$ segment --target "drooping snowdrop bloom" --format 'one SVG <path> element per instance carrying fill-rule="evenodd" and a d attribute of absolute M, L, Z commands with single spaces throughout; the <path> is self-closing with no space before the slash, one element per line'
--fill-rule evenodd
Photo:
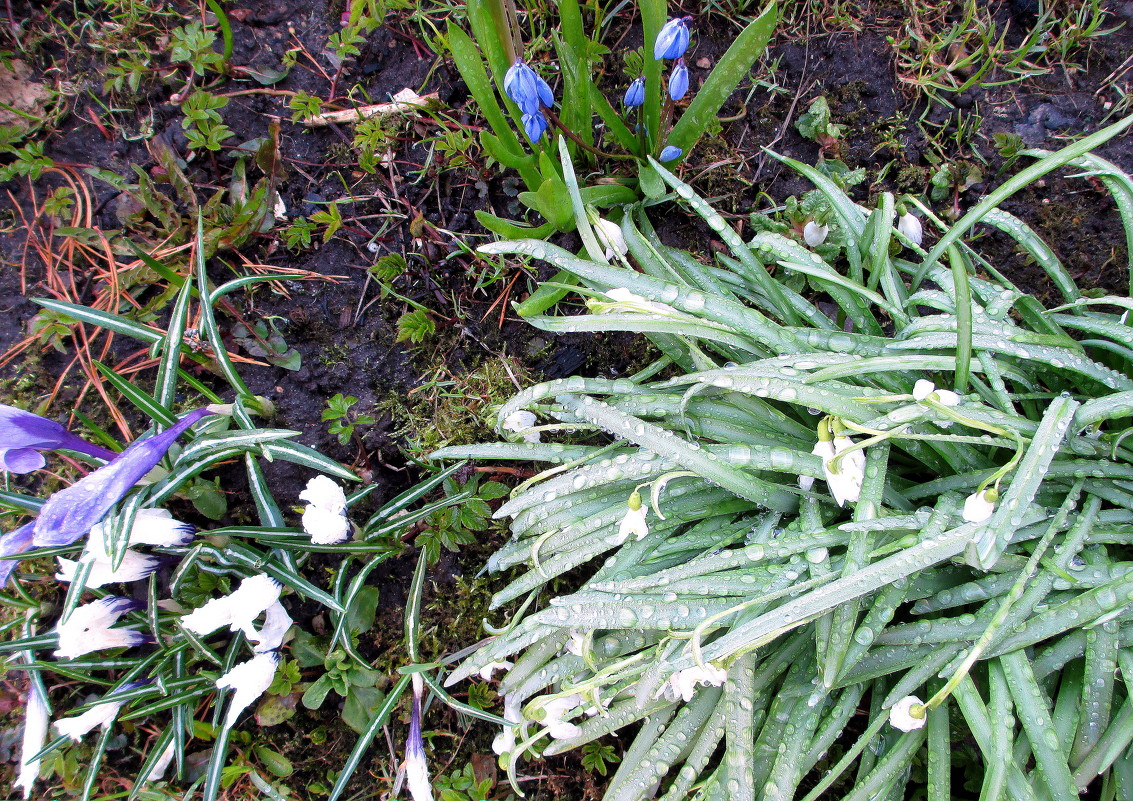
<path fill-rule="evenodd" d="M 517 59 L 505 74 L 504 85 L 505 92 L 516 104 L 525 115 L 541 114 L 541 107 L 554 107 L 554 98 L 552 90 L 545 80 L 521 59 Z"/>
<path fill-rule="evenodd" d="M 655 60 L 681 58 L 688 48 L 690 37 L 689 23 L 693 20 L 691 16 L 669 19 L 659 32 L 655 42 L 654 53 Z"/>
<path fill-rule="evenodd" d="M 32 547 L 34 532 L 34 521 L 0 536 L 0 556 L 8 557 L 27 552 Z M 0 587 L 4 587 L 20 560 L 16 559 L 0 559 Z"/>
<path fill-rule="evenodd" d="M 906 696 L 898 701 L 890 710 L 890 723 L 896 728 L 904 732 L 908 732 L 925 727 L 927 718 L 926 710 L 922 701 L 915 696 Z"/>
<path fill-rule="evenodd" d="M 304 531 L 310 536 L 313 544 L 339 544 L 348 540 L 351 535 L 352 527 L 347 515 L 346 499 L 344 491 L 341 486 L 325 475 L 318 475 L 310 480 L 303 491 L 299 495 L 299 499 L 307 503 L 302 520 Z"/>
<path fill-rule="evenodd" d="M 829 225 L 820 225 L 816 220 L 810 220 L 805 225 L 803 231 L 803 238 L 807 245 L 811 247 L 815 247 L 823 243 L 827 238 L 829 231 Z"/>
<path fill-rule="evenodd" d="M 600 244 L 605 248 L 605 258 L 609 261 L 614 259 L 616 255 L 625 256 L 629 250 L 620 226 L 612 221 L 599 217 L 595 222 L 593 227 Z"/>
<path fill-rule="evenodd" d="M 644 76 L 640 76 L 633 80 L 627 90 L 623 99 L 623 104 L 628 108 L 638 107 L 644 104 L 645 94 L 645 80 Z"/>
<path fill-rule="evenodd" d="M 57 624 L 58 647 L 54 655 L 61 658 L 73 659 L 88 653 L 113 648 L 137 646 L 150 641 L 149 635 L 129 627 L 111 628 L 124 613 L 141 608 L 142 604 L 127 598 L 109 596 L 75 608 L 68 617 Z"/>
<path fill-rule="evenodd" d="M 829 435 L 828 425 L 820 426 L 819 439 L 811 452 L 822 459 L 824 474 L 831 494 L 840 506 L 844 506 L 846 502 L 857 502 L 860 496 L 864 479 L 865 455 L 861 449 L 850 450 L 854 444 L 850 438 L 843 436 L 835 436 L 831 439 L 826 439 Z"/>
<path fill-rule="evenodd" d="M 661 152 L 658 157 L 658 161 L 665 163 L 676 160 L 682 156 L 683 152 L 682 148 L 668 144 Z"/>
<path fill-rule="evenodd" d="M 961 400 L 960 396 L 953 391 L 941 389 L 937 389 L 933 383 L 925 379 L 920 379 L 915 384 L 912 393 L 914 399 L 918 401 L 933 400 L 944 406 L 955 406 L 959 404 Z"/>
<path fill-rule="evenodd" d="M 513 667 L 513 663 L 508 661 L 491 662 L 485 665 L 479 670 L 479 674 L 484 681 L 491 681 L 495 671 L 501 669 L 506 671 Z"/>
<path fill-rule="evenodd" d="M 410 724 L 406 746 L 406 782 L 412 801 L 433 801 L 433 795 L 426 762 L 421 727 L 421 716 L 423 680 L 419 672 L 412 675 L 414 694 Z"/>
<path fill-rule="evenodd" d="M 573 739 L 581 734 L 580 727 L 564 719 L 566 715 L 583 703 L 582 695 L 576 693 L 554 698 L 542 705 L 543 718 L 540 722 L 545 726 L 553 739 Z"/>
<path fill-rule="evenodd" d="M 675 67 L 670 75 L 668 83 L 668 92 L 673 102 L 682 100 L 688 91 L 689 83 L 689 74 L 683 58 L 680 58 Z"/>
<path fill-rule="evenodd" d="M 666 698 L 670 700 L 682 699 L 688 703 L 692 698 L 698 685 L 711 686 L 722 686 L 727 678 L 727 671 L 710 664 L 702 666 L 698 665 L 679 671 L 669 678 L 662 690 Z"/>
<path fill-rule="evenodd" d="M 570 638 L 564 649 L 569 653 L 581 657 L 586 653 L 588 637 L 586 630 L 572 630 L 570 634 Z"/>
<path fill-rule="evenodd" d="M 69 487 L 57 492 L 48 499 L 34 524 L 33 543 L 38 546 L 59 546 L 71 544 L 84 535 L 160 461 L 179 436 L 204 416 L 212 413 L 206 409 L 198 409 L 185 417 L 175 425 L 157 435 L 133 443 L 104 466 L 92 472 Z"/>
<path fill-rule="evenodd" d="M 494 739 L 492 745 L 493 752 L 502 756 L 513 751 L 517 743 L 517 733 L 523 720 L 521 710 L 522 702 L 517 693 L 512 693 L 504 696 L 504 712 L 503 717 L 507 725 L 501 731 Z"/>
<path fill-rule="evenodd" d="M 73 434 L 62 425 L 54 421 L 9 405 L 0 405 L 0 468 L 12 473 L 23 474 L 42 468 L 46 463 L 41 451 L 65 449 L 83 453 L 106 460 L 115 459 L 116 453 L 100 446 L 88 442 Z"/>
<path fill-rule="evenodd" d="M 81 567 L 89 563 L 91 568 L 84 581 L 84 586 L 88 588 L 98 588 L 110 583 L 139 581 L 146 578 L 156 571 L 160 563 L 158 559 L 127 549 L 118 568 L 114 569 L 111 561 L 94 558 L 93 554 L 87 553 L 78 561 L 58 557 L 60 569 L 56 576 L 59 581 L 67 583 L 73 582 Z"/>
<path fill-rule="evenodd" d="M 538 422 L 536 415 L 528 410 L 517 410 L 508 414 L 501 423 L 501 428 L 505 431 L 509 431 L 521 435 L 524 441 L 528 443 L 539 443 L 541 439 L 540 432 L 531 430 Z"/>
<path fill-rule="evenodd" d="M 988 487 L 987 489 L 979 490 L 966 498 L 961 517 L 968 522 L 984 522 L 994 514 L 995 504 L 998 499 L 998 493 L 994 487 Z"/>
<path fill-rule="evenodd" d="M 643 506 L 640 494 L 635 490 L 630 496 L 627 502 L 628 510 L 620 522 L 618 532 L 613 543 L 619 545 L 624 543 L 631 534 L 637 542 L 641 540 L 649 533 L 646 517 L 647 509 Z"/>
<path fill-rule="evenodd" d="M 253 621 L 279 600 L 281 589 L 280 583 L 262 573 L 244 579 L 237 590 L 226 596 L 213 599 L 181 618 L 181 626 L 198 635 L 206 635 L 225 625 L 232 631 L 243 631 L 250 640 L 259 640 L 261 634 L 254 628 Z"/>
<path fill-rule="evenodd" d="M 41 760 L 31 758 L 44 748 L 48 732 L 50 711 L 37 683 L 31 681 L 25 709 L 24 728 L 22 740 L 20 770 L 14 785 L 22 788 L 24 798 L 29 799 L 35 782 L 39 776 Z"/>
<path fill-rule="evenodd" d="M 267 651 L 256 655 L 251 659 L 235 666 L 227 673 L 216 680 L 215 684 L 218 689 L 230 688 L 234 690 L 224 722 L 224 729 L 233 726 L 241 713 L 264 693 L 272 683 L 280 658 L 276 651 Z"/>
<path fill-rule="evenodd" d="M 923 240 L 923 227 L 918 217 L 910 212 L 903 213 L 898 221 L 897 230 L 917 246 L 921 245 Z"/>

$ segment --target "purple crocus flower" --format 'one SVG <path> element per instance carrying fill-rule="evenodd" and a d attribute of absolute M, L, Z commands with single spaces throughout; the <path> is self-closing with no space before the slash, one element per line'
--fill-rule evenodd
<path fill-rule="evenodd" d="M 670 76 L 668 83 L 668 91 L 670 96 L 673 101 L 680 101 L 686 95 L 689 84 L 689 74 L 683 58 L 678 60 Z"/>
<path fill-rule="evenodd" d="M 550 86 L 530 67 L 522 59 L 518 59 L 507 71 L 504 81 L 504 92 L 517 104 L 524 115 L 534 115 L 539 113 L 541 107 L 554 107 L 554 97 Z"/>
<path fill-rule="evenodd" d="M 44 505 L 34 525 L 33 544 L 39 546 L 59 546 L 71 544 L 83 536 L 160 461 L 179 436 L 200 419 L 213 413 L 206 409 L 199 409 L 190 413 L 175 425 L 155 436 L 136 441 L 106 465 L 92 472 L 71 486 L 52 495 Z"/>
<path fill-rule="evenodd" d="M 23 474 L 42 468 L 46 463 L 41 451 L 63 449 L 76 451 L 107 460 L 113 459 L 117 453 L 88 442 L 73 434 L 62 425 L 54 421 L 12 406 L 0 405 L 0 467 L 12 473 Z"/>
<path fill-rule="evenodd" d="M 32 546 L 34 521 L 0 536 L 0 556 L 9 557 L 28 551 Z M 0 559 L 0 587 L 5 586 L 12 573 L 20 560 L 16 559 Z"/>
<path fill-rule="evenodd" d="M 637 107 L 643 105 L 645 98 L 645 80 L 644 76 L 640 76 L 632 81 L 625 94 L 623 101 L 624 105 L 628 108 Z"/>
<path fill-rule="evenodd" d="M 658 34 L 655 43 L 654 56 L 655 60 L 668 59 L 676 59 L 682 57 L 688 48 L 690 36 L 689 25 L 693 18 L 689 16 L 671 19 L 664 25 Z"/>

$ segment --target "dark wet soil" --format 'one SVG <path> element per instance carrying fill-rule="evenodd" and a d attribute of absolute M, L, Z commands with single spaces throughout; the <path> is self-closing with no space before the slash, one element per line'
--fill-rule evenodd
<path fill-rule="evenodd" d="M 473 166 L 449 168 L 424 141 L 445 132 L 435 121 L 419 120 L 397 129 L 388 161 L 371 174 L 360 171 L 349 125 L 312 128 L 292 122 L 287 96 L 246 93 L 232 97 L 222 116 L 234 133 L 228 146 L 265 136 L 278 117 L 284 173 L 279 188 L 287 216 L 273 233 L 258 235 L 222 260 L 308 271 L 327 280 L 292 281 L 232 298 L 238 313 L 246 320 L 271 319 L 303 359 L 300 370 L 250 365 L 242 371 L 254 391 L 275 401 L 278 426 L 302 431 L 301 441 L 359 469 L 384 485 L 374 501 L 390 497 L 417 474 L 402 469 L 405 422 L 386 401 L 410 396 L 438 366 L 459 377 L 492 360 L 513 359 L 529 378 L 624 374 L 646 359 L 645 344 L 627 337 L 547 337 L 515 318 L 508 304 L 535 288 L 531 276 L 510 270 L 488 283 L 492 268 L 468 249 L 487 235 L 474 219 L 477 209 L 509 217 L 515 210 L 515 180 L 486 167 L 477 150 L 467 152 Z M 812 99 L 823 94 L 848 135 L 833 155 L 871 177 L 856 190 L 864 203 L 879 191 L 926 193 L 935 161 L 957 159 L 979 165 L 985 179 L 950 199 L 963 212 L 1010 174 L 992 136 L 1013 133 L 1028 147 L 1054 149 L 1117 118 L 1115 104 L 1129 88 L 1131 70 L 1119 71 L 1133 48 L 1129 25 L 1074 52 L 1075 70 L 1058 69 L 1015 83 L 944 95 L 952 106 L 929 102 L 900 79 L 891 40 L 909 24 L 905 3 L 865 2 L 855 30 L 838 29 L 838 22 L 800 15 L 806 25 L 782 27 L 748 83 L 723 111 L 739 118 L 693 153 L 682 174 L 738 220 L 811 187 L 762 151 L 763 146 L 811 164 L 819 157 L 818 145 L 802 138 L 793 125 Z M 328 36 L 339 30 L 342 4 L 318 0 L 248 0 L 230 5 L 235 66 L 276 69 L 286 50 L 305 49 L 287 78 L 270 88 L 328 97 L 332 77 L 339 102 L 381 102 L 405 87 L 438 94 L 449 129 L 481 124 L 451 63 L 436 57 L 421 39 L 424 29 L 402 13 L 392 14 L 337 74 L 322 53 Z M 47 141 L 46 154 L 78 176 L 93 166 L 132 179 L 134 167 L 154 176 L 153 142 L 161 142 L 184 159 L 190 156 L 171 86 L 153 79 L 126 102 L 105 95 L 103 59 L 84 46 L 63 47 L 49 37 L 56 18 L 75 19 L 68 6 L 14 1 L 12 7 L 34 47 L 27 55 L 47 83 L 72 82 L 74 95 Z M 1082 286 L 1125 294 L 1128 284 L 1124 236 L 1109 196 L 1089 181 L 1063 173 L 1021 192 L 1004 205 L 1046 239 Z M 2 202 L 7 233 L 0 238 L 0 353 L 21 342 L 37 309 L 27 298 L 46 292 L 45 262 L 29 242 L 50 240 L 48 222 L 34 213 L 60 176 L 48 173 L 38 182 L 12 181 Z M 293 787 L 323 778 L 335 759 L 312 759 L 312 753 L 344 753 L 353 737 L 327 718 L 304 713 L 279 729 L 286 754 L 298 767 Z M 382 293 L 368 272 L 378 256 L 404 254 L 408 274 L 393 284 L 399 293 L 432 310 L 438 333 L 419 347 L 395 341 L 404 302 Z M 45 397 L 69 356 L 36 346 L 4 368 L 4 392 L 23 401 Z M 414 558 L 395 559 L 372 575 L 384 592 L 380 626 L 366 647 L 375 653 L 396 647 L 406 586 Z M 279 228 L 338 199 L 346 224 L 330 241 L 297 251 L 286 248 Z M 526 788 L 534 798 L 595 798 L 594 781 L 569 759 L 542 765 L 543 777 Z M 726 49 L 735 24 L 719 13 L 698 19 L 695 48 L 689 57 L 694 87 Z M 319 419 L 328 399 L 339 393 L 358 397 L 356 410 L 378 418 L 357 440 L 342 446 Z M 987 234 L 997 266 L 1021 287 L 1049 300 L 1052 289 L 1042 271 L 1019 255 L 1009 242 Z M 227 184 L 234 162 L 223 153 L 189 159 L 185 171 L 202 201 Z M 440 596 L 477 571 L 490 542 L 443 560 L 432 578 Z M 96 228 L 122 228 L 122 195 L 108 183 L 88 178 Z M 657 214 L 661 235 L 676 244 L 707 250 L 712 236 L 696 220 Z M 291 465 L 275 463 L 268 474 L 280 500 L 289 504 L 308 476 Z M 989 4 L 1016 43 L 1028 23 L 1027 2 Z M 78 298 L 88 300 L 98 288 L 90 264 L 80 260 L 68 274 Z M 1097 152 L 1133 172 L 1133 149 L 1124 135 Z M 490 737 L 481 732 L 466 742 L 454 765 L 474 754 L 482 761 Z M 612 56 L 605 65 L 612 97 L 629 78 Z M 1133 3 L 1111 2 L 1109 26 L 1133 20 Z M 369 775 L 389 779 L 393 762 L 383 745 Z M 619 20 L 612 39 L 640 45 L 640 30 Z M 80 381 L 61 387 L 54 411 L 69 409 Z M 257 89 L 252 81 L 231 79 L 212 87 L 215 92 Z M 454 717 L 436 712 L 435 729 L 459 730 Z M 331 735 L 316 749 L 306 735 L 323 725 Z M 212 266 L 215 281 L 232 274 L 219 258 Z M 196 5 L 172 3 L 191 20 Z M 374 786 L 361 772 L 355 785 Z"/>

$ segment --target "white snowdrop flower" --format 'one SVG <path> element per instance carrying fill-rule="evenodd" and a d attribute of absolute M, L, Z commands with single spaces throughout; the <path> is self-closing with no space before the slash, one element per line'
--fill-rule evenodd
<path fill-rule="evenodd" d="M 535 414 L 526 410 L 516 410 L 506 416 L 500 425 L 503 430 L 521 434 L 526 443 L 539 443 L 541 439 L 540 432 L 529 430 L 539 422 Z"/>
<path fill-rule="evenodd" d="M 896 728 L 904 732 L 908 732 L 925 727 L 926 720 L 926 710 L 921 700 L 915 696 L 906 696 L 897 702 L 890 710 L 890 723 Z"/>
<path fill-rule="evenodd" d="M 805 492 L 809 492 L 813 487 L 815 479 L 813 476 L 801 475 L 798 478 L 798 486 Z"/>
<path fill-rule="evenodd" d="M 506 671 L 513 667 L 513 663 L 508 661 L 498 661 L 496 662 L 491 662 L 483 666 L 478 672 L 482 679 L 486 681 L 491 681 L 495 671 L 499 669 Z"/>
<path fill-rule="evenodd" d="M 138 509 L 129 536 L 129 546 L 144 544 L 169 547 L 183 545 L 193 538 L 196 529 L 191 525 L 175 519 L 168 510 L 159 508 Z M 100 560 L 109 561 L 110 557 L 107 541 L 112 523 L 106 519 L 92 527 L 88 537 L 86 550 Z"/>
<path fill-rule="evenodd" d="M 820 440 L 814 447 L 811 453 L 822 458 L 825 477 L 831 494 L 840 506 L 844 506 L 847 501 L 855 503 L 859 500 L 864 479 L 865 453 L 859 449 L 847 453 L 837 462 L 837 470 L 834 469 L 834 459 L 853 445 L 853 441 L 847 437 L 837 436 L 832 441 Z"/>
<path fill-rule="evenodd" d="M 803 231 L 803 238 L 807 245 L 811 247 L 815 247 L 823 243 L 827 238 L 829 231 L 829 225 L 820 225 L 814 220 L 810 220 L 805 225 Z"/>
<path fill-rule="evenodd" d="M 628 499 L 628 508 L 626 513 L 619 524 L 619 529 L 614 544 L 619 545 L 625 542 L 631 533 L 638 542 L 648 535 L 649 531 L 646 519 L 647 509 L 643 506 L 639 492 L 635 490 Z"/>
<path fill-rule="evenodd" d="M 949 390 L 937 389 L 933 382 L 923 379 L 919 379 L 915 384 L 912 392 L 913 398 L 919 402 L 927 400 L 927 399 L 934 400 L 944 406 L 955 406 L 959 404 L 961 399 L 957 393 Z"/>
<path fill-rule="evenodd" d="M 615 255 L 625 256 L 628 250 L 621 228 L 618 224 L 604 218 L 599 217 L 595 222 L 593 228 L 599 241 L 605 248 L 605 258 L 609 261 L 614 259 Z"/>
<path fill-rule="evenodd" d="M 216 680 L 215 684 L 218 689 L 230 688 L 234 690 L 223 726 L 228 729 L 235 723 L 241 713 L 264 693 L 272 683 L 279 660 L 278 654 L 272 651 L 257 654 L 251 659 L 235 666 L 227 673 Z"/>
<path fill-rule="evenodd" d="M 907 212 L 898 219 L 897 230 L 917 246 L 921 245 L 923 238 L 923 227 L 918 217 L 911 212 Z"/>
<path fill-rule="evenodd" d="M 285 636 L 293 622 L 281 602 L 277 601 L 266 609 L 264 624 L 254 637 L 250 636 L 249 640 L 257 643 L 253 649 L 255 653 L 261 653 L 278 649 L 282 646 Z"/>
<path fill-rule="evenodd" d="M 585 652 L 587 643 L 587 633 L 582 630 L 572 630 L 570 634 L 570 638 L 566 646 L 566 651 L 571 654 L 582 657 Z"/>
<path fill-rule="evenodd" d="M 308 504 L 303 513 L 302 522 L 304 530 L 310 537 L 313 544 L 337 544 L 348 541 L 353 527 L 347 517 L 345 493 L 341 486 L 325 475 L 318 475 L 309 481 L 299 498 Z"/>
<path fill-rule="evenodd" d="M 722 686 L 727 678 L 727 671 L 710 664 L 703 666 L 699 665 L 677 672 L 667 681 L 666 697 L 674 699 L 680 696 L 686 703 L 692 699 L 698 685 Z"/>
<path fill-rule="evenodd" d="M 149 641 L 148 635 L 129 628 L 110 628 L 124 613 L 141 607 L 138 603 L 126 598 L 107 596 L 107 597 L 75 608 L 67 618 L 57 624 L 58 647 L 54 655 L 61 658 L 71 659 L 96 651 L 121 647 L 132 647 Z"/>
<path fill-rule="evenodd" d="M 522 701 L 516 693 L 503 695 L 504 711 L 503 718 L 508 723 L 494 739 L 492 746 L 493 752 L 499 755 L 507 754 L 514 750 L 517 743 L 516 735 L 519 725 L 523 720 L 521 711 Z"/>
<path fill-rule="evenodd" d="M 160 563 L 156 558 L 131 550 L 126 550 L 121 563 L 117 569 L 112 568 L 112 561 L 95 558 L 92 554 L 85 554 L 80 561 L 71 560 L 59 556 L 58 560 L 60 569 L 56 576 L 59 581 L 67 583 L 74 581 L 77 573 L 82 565 L 90 562 L 91 568 L 83 585 L 88 588 L 98 588 L 110 583 L 131 582 L 147 578 L 156 570 Z"/>
<path fill-rule="evenodd" d="M 97 727 L 108 728 L 116 718 L 124 702 L 107 701 L 93 706 L 90 710 L 77 716 L 58 720 L 53 725 L 59 734 L 70 738 L 77 743 L 88 733 Z"/>
<path fill-rule="evenodd" d="M 226 625 L 233 631 L 242 630 L 250 640 L 259 640 L 259 634 L 253 626 L 253 620 L 279 600 L 282 585 L 263 573 L 244 579 L 237 590 L 226 596 L 213 599 L 181 618 L 181 624 L 188 630 L 199 635 L 206 635 Z"/>
<path fill-rule="evenodd" d="M 968 497 L 965 501 L 961 517 L 968 522 L 982 522 L 988 520 L 994 512 L 995 503 L 998 499 L 998 492 L 990 487 L 984 490 L 979 490 Z"/>
<path fill-rule="evenodd" d="M 41 759 L 30 759 L 43 748 L 46 742 L 49 725 L 49 711 L 45 699 L 40 692 L 37 683 L 33 682 L 29 686 L 29 690 L 25 710 L 24 727 L 21 750 L 21 760 L 19 773 L 14 785 L 22 788 L 24 798 L 28 799 L 40 772 Z"/>
<path fill-rule="evenodd" d="M 510 754 L 514 749 L 517 743 L 515 726 L 505 726 L 496 736 L 493 740 L 492 745 L 493 752 L 498 755 Z"/>
<path fill-rule="evenodd" d="M 544 716 L 541 722 L 547 729 L 553 739 L 572 739 L 581 735 L 581 730 L 578 726 L 562 718 L 577 707 L 584 701 L 580 694 L 575 693 L 555 698 L 542 705 Z"/>

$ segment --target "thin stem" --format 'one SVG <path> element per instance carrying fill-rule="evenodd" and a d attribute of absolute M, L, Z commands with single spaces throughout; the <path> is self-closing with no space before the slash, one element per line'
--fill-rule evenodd
<path fill-rule="evenodd" d="M 602 151 L 586 143 L 572 131 L 567 128 L 553 111 L 547 107 L 543 107 L 543 112 L 557 128 L 575 143 L 589 152 L 605 158 L 621 160 L 636 160 L 635 156 L 619 154 L 613 154 Z"/>

